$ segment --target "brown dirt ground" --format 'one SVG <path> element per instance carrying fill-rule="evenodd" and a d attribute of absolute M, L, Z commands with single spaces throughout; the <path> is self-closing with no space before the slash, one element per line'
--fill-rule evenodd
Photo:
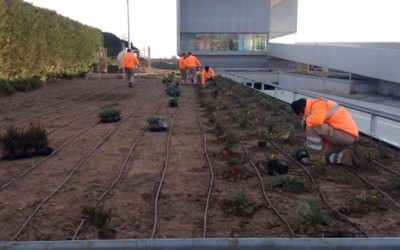
<path fill-rule="evenodd" d="M 121 79 L 90 79 L 56 80 L 35 91 L 0 98 L 0 132 L 4 133 L 6 125 L 26 126 L 31 122 L 41 122 L 49 134 L 50 146 L 56 151 L 49 157 L 41 156 L 10 161 L 4 159 L 0 161 L 0 240 L 60 240 L 77 239 L 97 239 L 97 229 L 85 222 L 77 233 L 83 218 L 82 208 L 98 203 L 112 210 L 112 226 L 117 230 L 119 239 L 231 237 L 236 238 L 255 237 L 259 238 L 316 237 L 400 237 L 400 176 L 399 151 L 363 136 L 358 145 L 372 161 L 367 166 L 356 168 L 341 166 L 301 166 L 291 155 L 303 145 L 304 131 L 296 127 L 296 118 L 291 113 L 288 105 L 231 84 L 227 79 L 219 79 L 219 88 L 200 89 L 192 85 L 182 85 L 178 108 L 168 107 L 170 98 L 165 92 L 166 86 L 160 78 L 171 71 L 159 70 L 156 75 L 137 78 L 132 89 Z M 271 158 L 283 160 L 289 167 L 288 177 L 293 177 L 287 186 L 269 187 L 279 179 L 266 173 L 266 161 Z M 118 123 L 99 123 L 98 112 L 103 106 L 115 106 L 121 108 L 123 119 Z M 154 113 L 170 126 L 167 132 L 150 132 L 146 129 L 148 117 Z M 242 142 L 234 147 L 232 156 L 223 155 L 222 150 L 230 131 Z M 244 171 L 238 176 L 231 176 L 230 169 L 240 165 Z M 258 147 L 258 141 L 268 139 L 266 148 Z M 314 200 L 318 207 L 309 212 Z"/>

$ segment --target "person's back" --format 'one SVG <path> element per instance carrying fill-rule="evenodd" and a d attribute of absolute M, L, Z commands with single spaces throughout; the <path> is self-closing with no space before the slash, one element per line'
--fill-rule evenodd
<path fill-rule="evenodd" d="M 136 67 L 140 67 L 140 63 L 139 61 L 133 53 L 132 54 L 130 49 L 128 49 L 123 61 L 122 66 L 125 70 L 126 75 L 128 80 L 128 86 L 131 87 L 132 87 L 132 83 L 134 80 L 134 70 Z"/>

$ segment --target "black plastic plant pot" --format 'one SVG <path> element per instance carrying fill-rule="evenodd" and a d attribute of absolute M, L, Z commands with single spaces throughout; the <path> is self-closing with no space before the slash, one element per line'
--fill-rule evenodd
<path fill-rule="evenodd" d="M 159 126 L 150 126 L 149 128 L 150 132 L 162 132 L 167 130 L 168 129 L 168 125 L 165 123 L 160 123 Z"/>
<path fill-rule="evenodd" d="M 259 146 L 257 147 L 264 148 L 267 146 L 267 142 L 264 140 L 260 140 L 262 141 L 258 141 L 257 145 Z"/>
<path fill-rule="evenodd" d="M 307 150 L 302 149 L 302 150 L 297 151 L 296 156 L 296 157 L 300 162 L 303 158 L 307 158 L 310 157 Z"/>
<path fill-rule="evenodd" d="M 268 175 L 274 175 L 279 174 L 277 175 L 287 174 L 289 168 L 287 164 L 284 162 L 280 160 L 269 160 L 267 163 L 267 171 Z"/>
<path fill-rule="evenodd" d="M 52 154 L 53 153 L 53 149 L 49 147 L 45 147 L 47 148 L 42 148 L 34 151 L 32 152 L 26 152 L 15 154 L 11 154 L 3 157 L 4 159 L 9 160 L 15 160 L 19 159 L 28 158 L 36 156 L 48 156 Z"/>
<path fill-rule="evenodd" d="M 104 123 L 112 123 L 117 122 L 121 120 L 121 116 L 119 117 L 111 117 L 101 118 L 101 122 Z"/>

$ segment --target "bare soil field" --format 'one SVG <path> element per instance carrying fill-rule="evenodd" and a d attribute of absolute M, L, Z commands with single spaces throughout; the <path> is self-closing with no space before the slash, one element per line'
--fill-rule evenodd
<path fill-rule="evenodd" d="M 300 164 L 293 155 L 303 146 L 305 134 L 289 105 L 220 77 L 216 85 L 205 89 L 192 85 L 181 85 L 177 108 L 168 106 L 172 97 L 166 94 L 167 83 L 163 83 L 161 79 L 171 71 L 159 70 L 157 74 L 137 78 L 130 89 L 124 79 L 89 79 L 57 80 L 36 91 L 0 98 L 0 133 L 4 133 L 8 125 L 27 126 L 32 122 L 42 124 L 47 132 L 50 147 L 54 149 L 51 155 L 11 160 L 1 159 L 0 165 L 0 241 L 72 240 L 98 239 L 98 230 L 83 211 L 89 207 L 101 207 L 112 214 L 109 226 L 116 230 L 118 239 L 183 238 L 240 238 L 395 237 L 400 237 L 400 154 L 398 150 L 363 136 L 357 146 L 363 149 L 368 164 L 358 168 L 318 163 L 308 167 Z M 122 119 L 114 123 L 101 123 L 97 114 L 105 107 L 118 107 L 122 112 Z M 164 132 L 150 132 L 146 120 L 152 115 L 157 115 L 169 126 Z M 269 160 L 281 160 L 289 167 L 286 174 L 267 174 Z"/>

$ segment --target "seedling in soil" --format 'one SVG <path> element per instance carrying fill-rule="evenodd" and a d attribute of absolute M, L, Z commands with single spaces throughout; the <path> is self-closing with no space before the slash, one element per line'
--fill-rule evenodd
<path fill-rule="evenodd" d="M 215 124 L 217 120 L 215 116 L 214 115 L 210 115 L 209 120 L 208 118 L 208 122 L 212 125 L 214 125 Z"/>
<path fill-rule="evenodd" d="M 321 157 L 311 157 L 307 158 L 307 161 L 309 165 L 310 165 L 319 173 L 325 174 L 327 172 L 328 166 L 324 157 L 320 156 Z"/>
<path fill-rule="evenodd" d="M 364 154 L 364 156 L 366 160 L 368 165 L 374 161 L 374 157 L 372 153 L 368 152 Z"/>
<path fill-rule="evenodd" d="M 170 99 L 168 103 L 169 107 L 177 107 L 178 105 L 178 100 L 180 100 L 176 97 L 175 97 L 171 99 Z"/>
<path fill-rule="evenodd" d="M 331 224 L 329 218 L 325 215 L 323 213 L 320 207 L 319 203 L 317 199 L 309 199 L 307 202 L 308 207 L 304 206 L 296 205 L 295 209 L 298 214 L 303 222 L 305 222 L 313 224 L 318 224 L 326 226 L 328 226 Z"/>
<path fill-rule="evenodd" d="M 392 178 L 390 181 L 393 186 L 397 189 L 400 190 L 400 177 L 394 177 L 396 178 Z"/>
<path fill-rule="evenodd" d="M 302 179 L 295 177 L 280 175 L 276 175 L 272 177 L 268 181 L 267 185 L 269 189 L 273 190 L 280 187 L 290 192 L 300 192 L 305 189 L 306 189 L 306 185 L 304 181 Z"/>
<path fill-rule="evenodd" d="M 230 111 L 229 114 L 230 119 L 231 119 L 236 122 L 237 121 L 239 120 L 240 116 L 240 114 L 239 113 L 234 111 Z"/>
<path fill-rule="evenodd" d="M 391 158 L 391 154 L 389 152 L 382 144 L 383 143 L 379 143 L 378 148 L 379 156 L 383 159 L 387 159 Z"/>
<path fill-rule="evenodd" d="M 231 151 L 232 151 L 235 146 L 239 143 L 239 141 L 234 134 L 230 133 L 229 133 L 226 138 L 225 140 L 224 149 Z"/>
<path fill-rule="evenodd" d="M 239 207 L 243 207 L 245 208 L 249 206 L 250 204 L 250 199 L 248 194 L 242 191 L 235 195 L 233 200 L 234 200 L 235 205 Z"/>
<path fill-rule="evenodd" d="M 293 130 L 289 130 L 289 131 L 281 135 L 280 138 L 284 140 L 286 142 L 291 142 L 293 140 L 294 136 L 294 132 Z"/>
<path fill-rule="evenodd" d="M 365 204 L 365 203 L 370 204 L 375 204 L 380 198 L 380 193 L 376 190 L 371 190 L 367 192 L 365 191 L 363 191 L 359 194 L 355 198 L 357 202 Z"/>

